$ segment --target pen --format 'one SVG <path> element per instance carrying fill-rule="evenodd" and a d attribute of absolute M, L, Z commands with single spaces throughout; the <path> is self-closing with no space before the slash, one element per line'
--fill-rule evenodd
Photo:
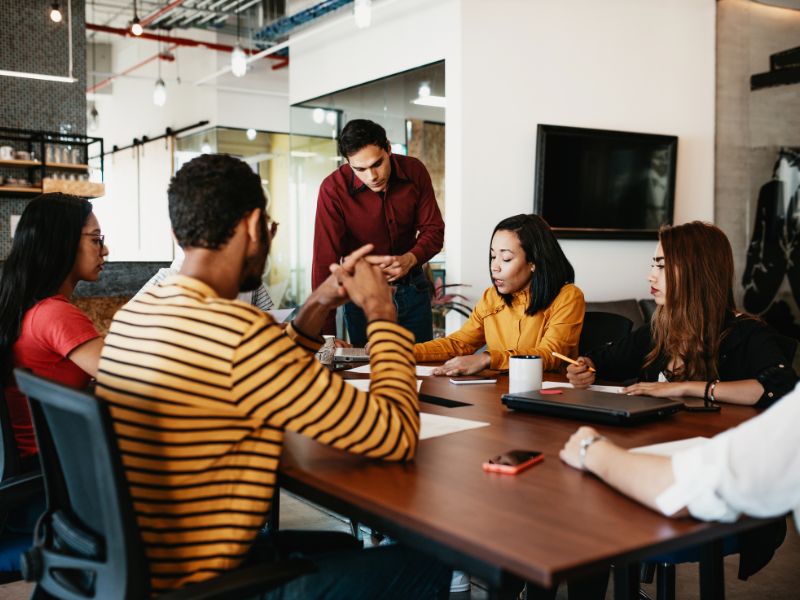
<path fill-rule="evenodd" d="M 557 352 L 554 351 L 550 353 L 554 356 L 574 365 L 580 365 L 577 361 L 570 358 Z M 587 368 L 592 372 L 596 372 L 596 369 L 587 365 Z"/>

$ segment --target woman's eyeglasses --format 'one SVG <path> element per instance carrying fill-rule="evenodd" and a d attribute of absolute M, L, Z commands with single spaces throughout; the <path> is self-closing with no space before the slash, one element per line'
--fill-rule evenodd
<path fill-rule="evenodd" d="M 92 243 L 101 251 L 104 246 L 105 235 L 90 234 L 81 234 L 92 238 Z"/>

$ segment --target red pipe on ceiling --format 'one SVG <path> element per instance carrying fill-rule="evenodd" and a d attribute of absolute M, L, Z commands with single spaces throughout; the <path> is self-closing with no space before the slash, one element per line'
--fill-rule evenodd
<path fill-rule="evenodd" d="M 161 53 L 158 53 L 140 62 L 117 74 L 112 75 L 88 88 L 85 92 L 89 93 L 93 92 L 109 84 L 114 78 L 121 76 L 126 75 L 161 57 Z M 177 47 L 177 45 L 173 45 L 167 49 L 166 52 L 170 52 Z"/>
<path fill-rule="evenodd" d="M 233 52 L 234 46 L 184 38 L 151 33 L 145 31 L 141 36 L 134 36 L 128 29 L 112 27 L 98 24 L 86 23 L 86 29 L 88 30 L 120 35 L 124 37 L 129 37 L 145 39 L 164 42 L 174 44 L 179 46 L 196 47 L 202 47 L 213 50 L 223 52 Z M 281 67 L 288 64 L 288 58 L 284 56 L 280 56 L 268 55 L 267 58 L 281 62 Z M 244 49 L 245 53 L 252 55 L 258 53 L 260 50 Z"/>

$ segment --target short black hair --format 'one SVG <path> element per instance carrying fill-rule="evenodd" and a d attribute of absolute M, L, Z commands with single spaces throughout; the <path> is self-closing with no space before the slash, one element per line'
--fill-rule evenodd
<path fill-rule="evenodd" d="M 339 137 L 338 143 L 338 147 L 340 155 L 346 158 L 353 155 L 363 148 L 369 145 L 374 145 L 387 151 L 390 151 L 391 147 L 384 128 L 378 124 L 372 121 L 364 119 L 355 119 L 348 122 L 343 129 Z"/>
<path fill-rule="evenodd" d="M 526 261 L 535 265 L 530 284 L 530 303 L 525 313 L 531 315 L 548 307 L 559 293 L 565 284 L 574 283 L 574 269 L 564 254 L 550 227 L 543 218 L 535 214 L 521 214 L 502 220 L 495 228 L 492 236 L 499 230 L 516 232 L 526 257 Z M 501 294 L 506 304 L 511 307 L 512 294 Z"/>
<path fill-rule="evenodd" d="M 218 249 L 232 237 L 236 225 L 248 213 L 257 208 L 265 210 L 266 200 L 260 178 L 246 162 L 231 156 L 222 154 L 203 154 L 184 165 L 173 177 L 168 188 L 169 213 L 173 231 L 179 245 L 184 248 L 189 247 Z"/>

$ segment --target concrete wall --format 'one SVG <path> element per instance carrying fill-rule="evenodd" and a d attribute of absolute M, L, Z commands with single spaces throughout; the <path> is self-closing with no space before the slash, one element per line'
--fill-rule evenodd
<path fill-rule="evenodd" d="M 741 301 L 742 289 L 739 284 L 746 259 L 746 253 L 753 227 L 758 191 L 761 185 L 770 179 L 778 148 L 782 146 L 800 147 L 800 84 L 750 91 L 750 75 L 769 71 L 769 54 L 795 47 L 800 43 L 800 11 L 778 8 L 744 0 L 721 0 L 718 4 L 717 56 L 717 107 L 716 190 L 715 222 L 725 231 L 732 243 L 736 268 L 736 297 Z"/>

